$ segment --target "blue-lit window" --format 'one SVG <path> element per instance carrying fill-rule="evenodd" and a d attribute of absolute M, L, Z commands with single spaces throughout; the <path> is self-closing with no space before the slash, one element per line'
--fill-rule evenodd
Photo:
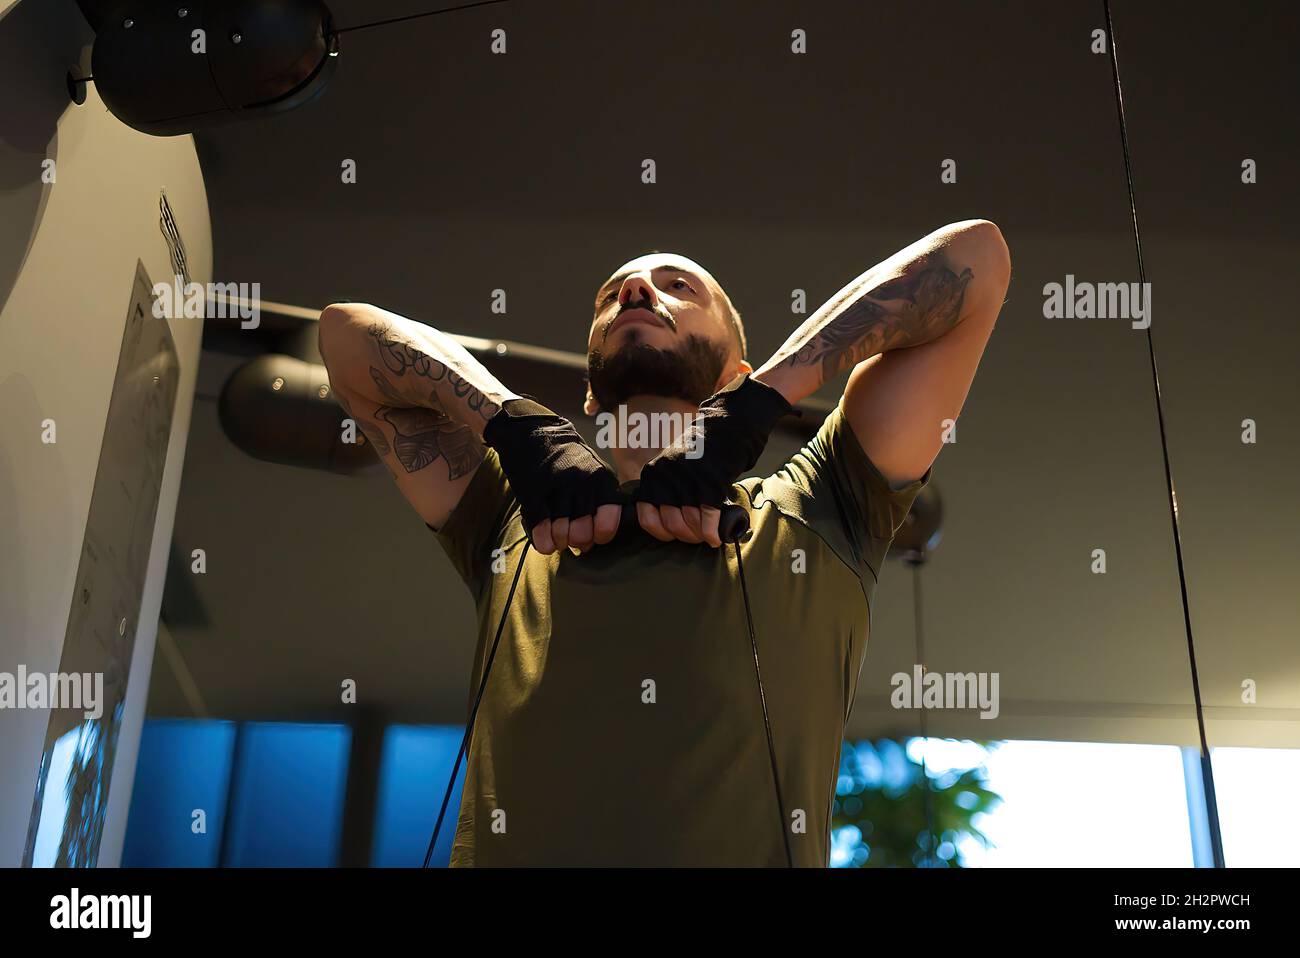
<path fill-rule="evenodd" d="M 391 726 L 386 730 L 381 768 L 374 837 L 372 865 L 382 867 L 421 867 L 464 731 L 462 726 Z M 440 868 L 447 865 L 457 821 L 466 764 L 463 760 L 431 864 Z"/>
<path fill-rule="evenodd" d="M 213 867 L 219 864 L 236 726 L 232 722 L 170 720 L 145 722 L 142 734 L 122 859 L 123 867 Z"/>
<path fill-rule="evenodd" d="M 338 862 L 351 732 L 346 726 L 205 721 L 146 721 L 142 737 L 123 856 L 123 866 L 197 867 L 238 866 L 328 867 Z M 203 830 L 196 832 L 196 809 L 204 812 Z"/>
<path fill-rule="evenodd" d="M 341 832 L 351 731 L 343 725 L 304 725 L 251 723 L 244 726 L 236 752 L 235 773 L 224 858 L 227 866 L 269 867 L 273 866 L 326 867 L 337 865 Z"/>

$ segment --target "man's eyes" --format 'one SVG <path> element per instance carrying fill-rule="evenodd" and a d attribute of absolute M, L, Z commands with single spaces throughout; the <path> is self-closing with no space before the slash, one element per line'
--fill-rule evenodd
<path fill-rule="evenodd" d="M 670 283 L 670 288 L 677 287 L 679 284 L 694 293 L 698 292 L 685 280 L 679 278 Z M 607 304 L 618 297 L 618 289 L 609 291 L 602 300 L 602 304 Z"/>

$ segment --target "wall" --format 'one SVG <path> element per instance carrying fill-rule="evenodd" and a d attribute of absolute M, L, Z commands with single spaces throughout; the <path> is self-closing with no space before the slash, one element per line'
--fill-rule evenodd
<path fill-rule="evenodd" d="M 0 409 L 0 671 L 52 671 L 58 668 L 137 259 L 155 282 L 169 278 L 169 250 L 159 229 L 158 196 L 164 186 L 182 233 L 194 282 L 211 279 L 211 236 L 206 193 L 191 137 L 156 139 L 129 130 L 109 114 L 91 87 L 85 105 L 71 105 L 63 84 L 68 66 L 87 63 L 91 33 L 73 2 L 29 0 L 6 8 L 0 23 L 0 87 L 6 100 L 0 115 Z M 199 320 L 171 321 L 181 372 L 134 654 L 99 860 L 101 867 L 119 861 L 150 671 L 167 554 L 185 450 L 201 336 Z M 49 713 L 32 710 L 0 711 L 0 867 L 20 864 Z M 57 443 L 42 444 L 40 423 L 49 418 L 57 423 Z M 42 183 L 42 162 L 55 160 L 55 182 Z"/>

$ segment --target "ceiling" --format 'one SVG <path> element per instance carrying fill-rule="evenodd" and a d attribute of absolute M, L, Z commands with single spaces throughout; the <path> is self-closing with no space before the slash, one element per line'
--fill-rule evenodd
<path fill-rule="evenodd" d="M 927 665 L 933 670 L 999 672 L 1003 713 L 992 722 L 953 712 L 930 717 L 932 735 L 1194 743 L 1187 648 L 1145 336 L 1122 321 L 1044 319 L 1042 287 L 1070 275 L 1105 283 L 1138 278 L 1109 61 L 1089 50 L 1101 3 L 889 4 L 518 2 L 344 35 L 338 70 L 323 98 L 295 112 L 208 132 L 197 138 L 213 217 L 216 280 L 260 283 L 262 298 L 317 309 L 334 300 L 366 300 L 458 333 L 581 351 L 595 287 L 622 262 L 650 249 L 677 249 L 711 268 L 745 316 L 753 360 L 767 356 L 800 321 L 788 308 L 794 288 L 816 305 L 875 262 L 946 222 L 984 216 L 999 223 L 1013 252 L 1013 286 L 952 444 L 934 469 L 947 507 L 943 541 L 924 572 Z M 1294 10 L 1117 3 L 1115 13 L 1138 203 L 1201 683 L 1212 744 L 1300 746 L 1300 665 L 1295 506 L 1298 330 L 1291 286 L 1298 254 L 1296 161 Z M 208 551 L 207 575 L 169 577 L 170 631 L 180 656 L 155 663 L 150 713 L 258 718 L 341 718 L 339 683 L 353 677 L 367 703 L 395 721 L 456 721 L 463 713 L 474 624 L 472 604 L 435 542 L 383 475 L 349 477 L 251 460 L 223 438 L 212 399 L 242 358 L 211 342 L 204 355 L 175 529 L 175 552 Z M 917 717 L 888 708 L 889 676 L 915 662 L 909 577 L 896 565 L 882 579 L 852 733 L 910 733 Z M 423 10 L 420 2 L 333 2 L 342 26 Z M 807 30 L 808 54 L 789 53 L 791 29 Z M 505 29 L 508 53 L 492 56 L 488 32 Z M 1242 159 L 1258 162 L 1258 184 L 1240 182 Z M 958 183 L 940 183 L 942 160 L 957 160 Z M 1108 574 L 1088 570 L 1095 548 L 1107 550 Z M 639 182 L 644 158 L 657 161 L 658 183 Z M 1257 444 L 1239 441 L 1244 418 L 1258 422 Z M 493 289 L 508 294 L 506 314 L 490 311 Z M 357 183 L 340 182 L 341 163 L 356 161 Z M 1246 680 L 1258 684 L 1256 704 L 1240 700 Z"/>

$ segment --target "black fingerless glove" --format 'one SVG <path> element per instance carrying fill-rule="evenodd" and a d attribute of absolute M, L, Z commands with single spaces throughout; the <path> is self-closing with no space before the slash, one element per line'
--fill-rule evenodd
<path fill-rule="evenodd" d="M 484 443 L 496 451 L 503 471 L 520 505 L 527 534 L 542 520 L 594 515 L 599 506 L 624 502 L 616 476 L 597 454 L 583 440 L 572 423 L 529 397 L 506 400 L 483 430 Z"/>
<path fill-rule="evenodd" d="M 644 465 L 635 499 L 657 505 L 722 506 L 734 480 L 755 465 L 773 429 L 781 417 L 793 411 L 791 404 L 777 390 L 743 374 L 699 406 L 699 416 L 675 443 Z"/>

